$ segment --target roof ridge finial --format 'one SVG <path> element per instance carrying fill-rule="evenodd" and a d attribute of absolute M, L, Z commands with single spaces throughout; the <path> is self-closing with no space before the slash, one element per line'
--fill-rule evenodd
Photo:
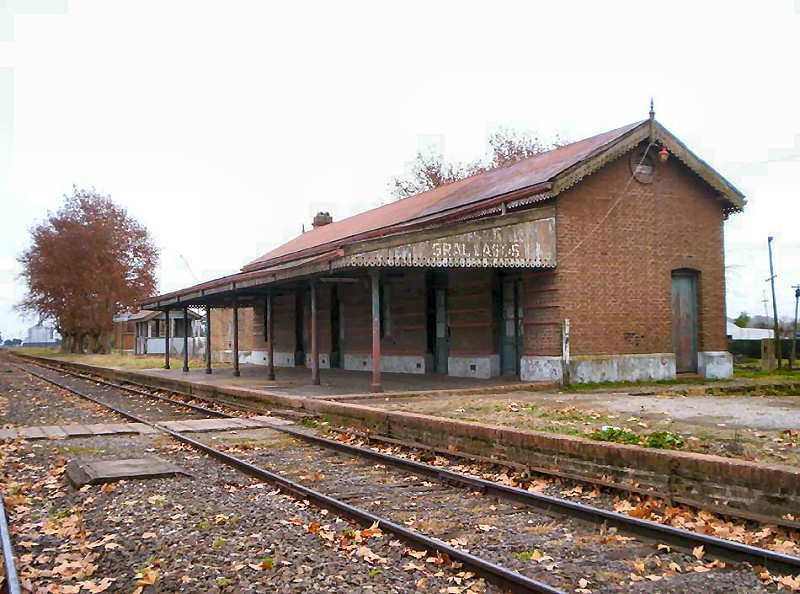
<path fill-rule="evenodd" d="M 654 120 L 655 113 L 654 110 L 654 103 L 653 98 L 651 95 L 650 105 L 649 118 L 651 121 Z"/>

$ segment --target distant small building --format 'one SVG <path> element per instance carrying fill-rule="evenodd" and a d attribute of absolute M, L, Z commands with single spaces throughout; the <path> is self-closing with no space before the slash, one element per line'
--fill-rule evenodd
<path fill-rule="evenodd" d="M 61 339 L 57 334 L 54 327 L 45 325 L 41 322 L 27 329 L 27 337 L 22 346 L 27 347 L 47 347 L 60 345 Z"/>
<path fill-rule="evenodd" d="M 141 310 L 137 312 L 122 314 L 114 318 L 115 326 L 115 348 L 120 351 L 136 354 L 164 354 L 165 349 L 166 321 L 165 313 L 161 311 Z M 204 354 L 205 342 L 203 335 L 203 329 L 200 315 L 188 309 L 189 326 L 188 341 L 190 356 L 200 356 Z M 183 311 L 172 311 L 169 317 L 170 353 L 181 354 L 183 350 L 184 324 Z"/>
<path fill-rule="evenodd" d="M 742 328 L 733 323 L 728 320 L 726 333 L 728 338 L 732 340 L 756 340 L 769 339 L 774 337 L 774 332 L 772 329 L 756 328 Z"/>

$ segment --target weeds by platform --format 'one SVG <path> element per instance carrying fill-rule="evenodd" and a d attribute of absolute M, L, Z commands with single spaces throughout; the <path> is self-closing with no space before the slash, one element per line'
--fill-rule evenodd
<path fill-rule="evenodd" d="M 75 362 L 103 367 L 126 369 L 150 369 L 162 367 L 164 362 L 164 354 L 138 355 L 121 353 L 93 354 L 64 353 L 57 349 L 47 348 L 33 348 L 22 347 L 9 349 L 12 352 L 19 352 L 19 354 L 47 357 L 63 361 Z M 188 360 L 190 368 L 201 368 L 205 366 L 205 359 L 198 357 L 193 357 Z M 172 363 L 176 366 L 182 366 L 183 359 L 181 355 L 172 355 Z M 214 368 L 230 366 L 230 363 L 214 362 Z"/>

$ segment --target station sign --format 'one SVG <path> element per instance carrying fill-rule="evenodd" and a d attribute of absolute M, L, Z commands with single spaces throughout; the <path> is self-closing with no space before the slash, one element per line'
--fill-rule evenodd
<path fill-rule="evenodd" d="M 556 261 L 555 217 L 549 217 L 505 226 L 487 228 L 353 254 L 346 257 L 346 266 L 412 266 L 459 267 L 555 267 Z"/>

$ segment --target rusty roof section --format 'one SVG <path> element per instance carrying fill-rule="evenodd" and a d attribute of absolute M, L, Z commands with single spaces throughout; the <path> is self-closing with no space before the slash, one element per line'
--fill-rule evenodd
<path fill-rule="evenodd" d="M 414 196 L 399 200 L 311 230 L 281 245 L 242 267 L 241 272 L 166 294 L 142 300 L 139 305 L 159 305 L 162 300 L 177 299 L 212 289 L 262 277 L 266 280 L 270 272 L 288 267 L 293 268 L 340 255 L 344 246 L 351 243 L 401 232 L 473 214 L 506 201 L 537 194 L 547 197 L 556 195 L 641 142 L 649 141 L 667 147 L 673 155 L 719 193 L 726 203 L 725 212 L 740 211 L 746 202 L 742 193 L 717 172 L 693 153 L 678 139 L 656 121 L 648 119 L 625 126 L 524 159 L 509 166 L 486 171 Z"/>
<path fill-rule="evenodd" d="M 242 271 L 256 270 L 295 255 L 299 257 L 320 251 L 335 248 L 359 238 L 362 234 L 387 230 L 391 227 L 423 219 L 430 221 L 453 211 L 526 188 L 531 188 L 546 182 L 563 171 L 589 157 L 606 146 L 648 121 L 638 122 L 545 152 L 504 167 L 490 170 L 428 191 L 381 206 L 306 232 L 243 266 Z"/>

